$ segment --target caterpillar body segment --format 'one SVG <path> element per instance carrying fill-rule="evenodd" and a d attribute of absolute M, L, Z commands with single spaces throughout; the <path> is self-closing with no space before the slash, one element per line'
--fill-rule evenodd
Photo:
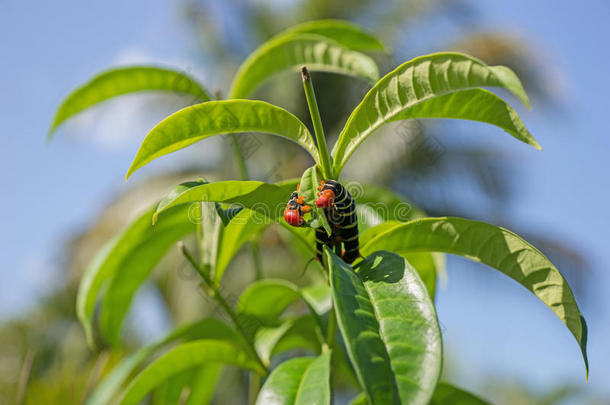
<path fill-rule="evenodd" d="M 338 239 L 343 244 L 344 252 L 342 257 L 344 261 L 350 264 L 360 256 L 359 250 L 358 229 L 358 222 L 355 202 L 348 190 L 339 183 L 333 180 L 328 180 L 325 182 L 321 182 L 316 202 L 316 206 L 324 209 L 329 223 L 333 227 L 337 226 L 338 234 L 335 239 Z"/>

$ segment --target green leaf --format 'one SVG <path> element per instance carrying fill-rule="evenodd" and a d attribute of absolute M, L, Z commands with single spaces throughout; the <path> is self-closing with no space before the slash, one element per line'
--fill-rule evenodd
<path fill-rule="evenodd" d="M 173 376 L 167 380 L 153 391 L 151 405 L 174 405 L 178 404 L 191 405 L 205 405 L 211 402 L 223 365 L 219 363 L 208 363 L 201 366 L 189 369 Z"/>
<path fill-rule="evenodd" d="M 192 96 L 197 103 L 210 100 L 209 95 L 194 79 L 180 71 L 150 66 L 134 66 L 114 69 L 101 73 L 69 94 L 57 111 L 47 138 L 51 140 L 54 130 L 67 119 L 88 108 L 113 97 L 135 92 L 153 90 L 187 94 Z"/>
<path fill-rule="evenodd" d="M 294 115 L 281 108 L 262 101 L 242 100 L 226 100 L 222 101 L 211 101 L 184 108 L 166 118 L 154 127 L 145 138 L 127 173 L 127 178 L 137 170 L 156 158 L 165 155 L 212 136 L 221 134 L 259 132 L 280 136 L 297 143 L 310 153 L 314 160 L 318 162 L 318 153 L 311 135 L 304 124 Z"/>
<path fill-rule="evenodd" d="M 221 219 L 224 226 L 227 226 L 235 216 L 236 216 L 242 211 L 243 207 L 232 207 L 225 209 L 222 208 L 221 204 L 216 203 L 216 207 L 217 213 Z"/>
<path fill-rule="evenodd" d="M 269 365 L 273 350 L 276 345 L 292 326 L 293 322 L 292 320 L 287 320 L 278 326 L 272 327 L 263 327 L 258 329 L 255 336 L 254 342 L 256 350 L 263 363 L 267 366 Z"/>
<path fill-rule="evenodd" d="M 230 93 L 230 98 L 236 99 L 249 97 L 256 88 L 274 75 L 287 70 L 296 70 L 306 65 L 309 70 L 330 72 L 344 74 L 362 78 L 371 82 L 375 82 L 379 76 L 378 68 L 371 58 L 359 52 L 348 49 L 337 42 L 321 35 L 302 33 L 295 34 L 285 34 L 270 40 L 259 47 L 242 63 L 234 78 Z"/>
<path fill-rule="evenodd" d="M 367 397 L 366 393 L 362 393 L 358 395 L 350 401 L 349 405 L 369 405 L 368 397 Z"/>
<path fill-rule="evenodd" d="M 171 195 L 161 201 L 153 217 L 155 222 L 160 214 L 173 207 L 186 204 L 198 203 L 203 201 L 210 202 L 220 202 L 234 204 L 253 210 L 273 220 L 281 216 L 286 203 L 293 190 L 293 184 L 278 185 L 265 183 L 258 181 L 222 181 L 206 184 L 194 184 L 178 195 Z"/>
<path fill-rule="evenodd" d="M 232 365 L 262 374 L 264 372 L 255 360 L 250 358 L 247 353 L 233 344 L 222 341 L 204 339 L 182 344 L 171 349 L 144 369 L 141 373 L 137 375 L 124 391 L 119 405 L 125 405 L 138 404 L 150 391 L 169 378 L 187 369 L 207 363 L 219 363 Z"/>
<path fill-rule="evenodd" d="M 289 405 L 330 404 L 331 399 L 330 388 L 330 366 L 331 352 L 329 351 L 315 358 L 301 357 L 289 360 L 279 365 L 271 374 L 263 386 L 258 396 L 256 404 L 273 405 Z"/>
<path fill-rule="evenodd" d="M 212 363 L 201 366 L 197 371 L 190 386 L 190 393 L 186 402 L 185 405 L 205 405 L 211 403 L 216 386 L 221 374 L 223 366 L 217 363 Z"/>
<path fill-rule="evenodd" d="M 435 296 L 436 280 L 440 273 L 444 273 L 444 255 L 432 252 L 412 252 L 401 249 L 396 249 L 391 252 L 398 254 L 408 260 L 411 265 L 416 269 L 433 300 Z M 361 255 L 366 256 L 379 249 L 373 248 L 367 245 L 368 242 L 381 234 L 403 223 L 395 221 L 388 221 L 368 229 L 360 236 L 360 242 L 363 247 L 361 250 Z"/>
<path fill-rule="evenodd" d="M 416 271 L 404 258 L 390 252 L 378 251 L 367 257 L 357 266 L 358 274 L 329 249 L 325 247 L 325 257 L 330 274 L 330 279 L 338 325 L 356 373 L 372 404 L 428 404 L 441 372 L 442 352 L 441 335 L 434 307 L 424 286 Z"/>
<path fill-rule="evenodd" d="M 586 354 L 587 326 L 579 310 L 570 287 L 555 266 L 536 248 L 512 232 L 503 228 L 481 222 L 458 218 L 444 217 L 419 219 L 395 227 L 379 235 L 367 243 L 363 250 L 385 249 L 393 251 L 410 252 L 432 251 L 456 254 L 485 264 L 500 271 L 524 286 L 535 295 L 555 313 L 573 334 L 580 346 L 588 375 L 588 362 Z"/>
<path fill-rule="evenodd" d="M 186 370 L 171 377 L 154 390 L 151 396 L 151 405 L 173 405 L 183 403 L 187 393 L 188 395 L 189 386 L 197 370 L 196 367 L 192 369 Z"/>
<path fill-rule="evenodd" d="M 247 241 L 249 241 L 254 235 L 258 234 L 270 224 L 266 218 L 255 211 L 248 209 L 242 209 L 225 228 L 221 230 L 221 237 L 214 275 L 214 279 L 219 283 L 225 271 L 231 261 Z"/>
<path fill-rule="evenodd" d="M 257 319 L 260 324 L 269 326 L 275 324 L 280 315 L 293 303 L 300 298 L 299 288 L 291 282 L 279 279 L 265 279 L 250 284 L 241 295 L 237 309 L 240 314 L 249 316 Z"/>
<path fill-rule="evenodd" d="M 481 399 L 446 382 L 439 382 L 436 388 L 432 399 L 429 405 L 488 405 L 488 402 Z"/>
<path fill-rule="evenodd" d="M 313 166 L 307 169 L 306 169 L 302 176 L 299 188 L 299 195 L 304 197 L 304 201 L 312 208 L 311 213 L 311 219 L 308 224 L 310 227 L 314 228 L 323 227 L 329 236 L 332 232 L 323 209 L 319 208 L 314 204 L 317 197 L 317 191 L 320 184 L 318 174 L 317 166 Z"/>
<path fill-rule="evenodd" d="M 339 174 L 351 155 L 360 144 L 379 127 L 388 122 L 413 118 L 452 118 L 479 121 L 498 126 L 520 140 L 539 149 L 539 145 L 527 130 L 515 111 L 500 98 L 489 92 L 478 87 L 495 86 L 507 89 L 529 106 L 529 102 L 518 78 L 510 69 L 502 66 L 488 66 L 479 60 L 466 55 L 455 53 L 438 53 L 416 58 L 401 65 L 378 81 L 351 114 L 334 147 L 332 153 L 335 175 Z"/>
<path fill-rule="evenodd" d="M 158 350 L 164 346 L 177 341 L 185 341 L 203 338 L 224 340 L 238 344 L 243 344 L 241 338 L 237 335 L 235 331 L 222 322 L 215 319 L 210 318 L 194 323 L 185 325 L 177 328 L 164 338 L 159 341 L 143 347 L 122 360 L 114 368 L 97 386 L 87 400 L 86 405 L 104 405 L 110 402 L 117 394 L 120 388 L 128 378 L 141 364 Z"/>
<path fill-rule="evenodd" d="M 310 350 L 314 353 L 320 353 L 322 345 L 325 341 L 324 331 L 321 330 L 319 325 L 314 316 L 310 315 L 305 315 L 293 320 L 286 321 L 290 326 L 273 345 L 270 356 L 278 355 L 286 351 L 297 349 L 303 350 L 304 349 Z"/>
<path fill-rule="evenodd" d="M 199 216 L 196 220 L 199 225 L 197 230 L 200 258 L 200 262 L 202 266 L 202 270 L 209 275 L 216 266 L 222 230 L 223 230 L 221 217 L 218 215 L 217 202 L 207 202 L 203 201 L 193 206 L 199 210 Z"/>
<path fill-rule="evenodd" d="M 311 21 L 296 25 L 275 36 L 280 37 L 289 34 L 302 33 L 316 34 L 331 39 L 345 47 L 353 50 L 366 51 L 386 51 L 385 47 L 376 37 L 355 24 L 342 20 L 327 19 L 321 20 Z"/>
<path fill-rule="evenodd" d="M 92 324 L 96 301 L 101 288 L 106 284 L 111 284 L 103 303 L 101 317 L 103 334 L 111 343 L 116 343 L 121 323 L 136 290 L 173 244 L 195 230 L 195 225 L 188 220 L 187 207 L 180 207 L 167 212 L 165 222 L 159 226 L 152 226 L 151 218 L 155 208 L 148 210 L 137 218 L 103 248 L 93 260 L 86 270 L 80 285 L 77 297 L 77 315 L 85 330 L 88 343 L 94 346 L 93 329 Z"/>
<path fill-rule="evenodd" d="M 265 279 L 250 284 L 242 294 L 239 300 L 237 310 L 239 318 L 243 320 L 249 333 L 254 334 L 260 327 L 276 325 L 279 318 L 290 305 L 300 299 L 307 305 L 316 320 L 318 327 L 322 329 L 321 311 L 327 306 L 328 298 L 328 289 L 318 286 L 307 288 L 302 290 L 292 283 L 281 279 Z"/>

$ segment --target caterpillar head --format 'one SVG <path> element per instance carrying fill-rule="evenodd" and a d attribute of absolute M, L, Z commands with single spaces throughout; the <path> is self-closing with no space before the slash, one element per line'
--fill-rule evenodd
<path fill-rule="evenodd" d="M 334 201 L 335 195 L 334 191 L 333 191 L 329 189 L 326 189 L 321 191 L 318 195 L 318 197 L 315 202 L 316 206 L 320 208 L 330 208 L 332 205 Z"/>
<path fill-rule="evenodd" d="M 305 222 L 302 215 L 301 215 L 297 209 L 286 209 L 284 212 L 284 218 L 287 223 L 292 226 L 298 227 L 303 226 Z"/>

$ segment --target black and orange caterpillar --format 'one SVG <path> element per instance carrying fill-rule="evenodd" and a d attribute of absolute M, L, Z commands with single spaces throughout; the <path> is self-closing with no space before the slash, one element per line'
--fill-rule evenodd
<path fill-rule="evenodd" d="M 343 243 L 344 250 L 342 257 L 345 262 L 350 264 L 359 257 L 358 224 L 355 203 L 350 193 L 339 183 L 333 180 L 329 180 L 319 185 L 317 197 L 315 202 L 316 206 L 323 209 L 332 231 L 330 237 L 322 227 L 316 228 L 315 232 L 316 238 L 316 258 L 322 262 L 323 246 L 335 247 Z M 298 188 L 291 196 L 284 212 L 284 216 L 287 223 L 293 226 L 302 226 L 306 223 L 303 218 L 304 213 L 311 212 L 311 207 L 305 204 L 303 197 L 298 195 Z"/>

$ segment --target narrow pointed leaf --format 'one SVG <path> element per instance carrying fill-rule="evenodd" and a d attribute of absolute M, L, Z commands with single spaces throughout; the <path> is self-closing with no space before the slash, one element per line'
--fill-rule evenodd
<path fill-rule="evenodd" d="M 216 363 L 229 364 L 259 373 L 263 372 L 257 362 L 250 358 L 246 352 L 232 344 L 222 341 L 204 339 L 182 344 L 170 350 L 152 363 L 133 379 L 124 391 L 119 405 L 126 405 L 138 404 L 144 397 L 165 380 L 185 370 L 207 363 Z"/>
<path fill-rule="evenodd" d="M 292 183 L 281 185 L 270 184 L 257 181 L 222 181 L 206 184 L 194 184 L 178 194 L 173 194 L 162 200 L 153 216 L 153 220 L 157 220 L 158 216 L 173 207 L 187 204 L 198 203 L 203 201 L 212 202 L 220 202 L 234 204 L 250 209 L 270 219 L 274 220 L 281 216 L 285 205 L 294 187 Z M 163 214 L 158 221 L 163 221 Z"/>
<path fill-rule="evenodd" d="M 485 264 L 500 271 L 515 280 L 529 290 L 553 311 L 567 327 L 576 339 L 581 349 L 588 374 L 588 363 L 586 352 L 587 329 L 585 321 L 579 310 L 569 285 L 555 266 L 536 248 L 509 230 L 486 223 L 459 218 L 444 217 L 419 219 L 397 226 L 379 235 L 367 243 L 363 250 L 387 249 L 391 251 L 410 252 L 419 252 L 424 251 L 456 254 Z"/>
<path fill-rule="evenodd" d="M 177 341 L 187 341 L 197 339 L 217 339 L 232 342 L 238 345 L 244 343 L 236 332 L 225 324 L 215 319 L 210 318 L 191 324 L 184 325 L 176 329 L 161 340 L 141 348 L 119 362 L 103 380 L 98 385 L 86 401 L 86 405 L 104 405 L 108 403 L 118 394 L 121 387 L 132 373 L 139 367 L 158 350 L 164 346 Z"/>
<path fill-rule="evenodd" d="M 345 74 L 362 78 L 371 82 L 375 82 L 379 76 L 378 68 L 371 58 L 361 53 L 347 48 L 335 41 L 320 35 L 303 33 L 281 35 L 263 44 L 248 57 L 240 67 L 234 78 L 230 93 L 230 98 L 247 98 L 260 85 L 274 75 L 287 70 L 297 70 L 305 65 L 310 71 L 321 71 Z"/>
<path fill-rule="evenodd" d="M 474 395 L 445 382 L 439 382 L 436 388 L 432 399 L 429 405 L 488 405 L 489 403 L 479 398 Z"/>
<path fill-rule="evenodd" d="M 260 391 L 256 403 L 258 405 L 289 405 L 330 404 L 331 397 L 330 392 L 330 366 L 331 352 L 329 351 L 316 358 L 300 357 L 289 360 L 279 365 L 271 374 Z"/>
<path fill-rule="evenodd" d="M 212 136 L 221 134 L 257 132 L 266 133 L 283 137 L 298 144 L 310 153 L 317 163 L 318 153 L 311 135 L 304 124 L 294 115 L 281 108 L 262 101 L 242 100 L 225 100 L 223 101 L 210 101 L 185 108 L 169 116 L 154 127 L 145 138 L 127 173 L 127 177 L 140 168 L 156 158 L 165 155 Z"/>
<path fill-rule="evenodd" d="M 311 21 L 296 25 L 288 29 L 277 35 L 277 38 L 287 34 L 302 33 L 314 34 L 329 38 L 349 49 L 363 51 L 386 51 L 384 45 L 373 35 L 362 28 L 352 23 L 342 20 L 327 19 L 321 20 Z"/>
<path fill-rule="evenodd" d="M 378 81 L 351 114 L 332 151 L 335 174 L 339 173 L 358 145 L 383 124 L 393 121 L 412 118 L 454 118 L 486 122 L 500 127 L 518 139 L 539 149 L 538 144 L 527 130 L 514 110 L 499 98 L 481 89 L 474 89 L 480 87 L 502 87 L 513 93 L 528 106 L 529 102 L 518 78 L 510 69 L 502 66 L 488 66 L 479 60 L 466 55 L 455 53 L 437 53 L 416 58 L 401 65 Z M 457 91 L 458 95 L 450 96 Z"/>
<path fill-rule="evenodd" d="M 330 278 L 338 324 L 350 358 L 360 382 L 372 404 L 427 404 L 432 395 L 440 374 L 442 352 L 440 331 L 434 307 L 424 286 L 417 273 L 404 258 L 392 253 L 381 251 L 373 253 L 360 263 L 356 272 L 326 247 L 325 256 L 330 273 Z"/>
<path fill-rule="evenodd" d="M 169 69 L 150 66 L 134 66 L 113 69 L 99 74 L 86 83 L 70 93 L 60 106 L 54 118 L 49 134 L 50 139 L 56 128 L 69 118 L 90 107 L 114 97 L 130 93 L 152 90 L 186 94 L 193 96 L 193 101 L 199 103 L 210 99 L 209 95 L 194 79 L 182 72 Z"/>
<path fill-rule="evenodd" d="M 148 210 L 133 221 L 123 232 L 108 243 L 93 260 L 87 269 L 79 287 L 77 298 L 77 315 L 85 330 L 89 344 L 93 346 L 93 316 L 97 298 L 102 287 L 110 282 L 114 287 L 108 292 L 118 299 L 110 298 L 113 303 L 109 314 L 112 318 L 112 326 L 105 330 L 105 337 L 116 343 L 118 336 L 118 329 L 135 291 L 141 282 L 143 276 L 149 274 L 164 255 L 168 248 L 182 238 L 195 231 L 195 224 L 188 220 L 187 207 L 179 207 L 168 212 L 166 222 L 160 226 L 152 226 L 151 221 L 152 215 L 155 209 Z"/>

